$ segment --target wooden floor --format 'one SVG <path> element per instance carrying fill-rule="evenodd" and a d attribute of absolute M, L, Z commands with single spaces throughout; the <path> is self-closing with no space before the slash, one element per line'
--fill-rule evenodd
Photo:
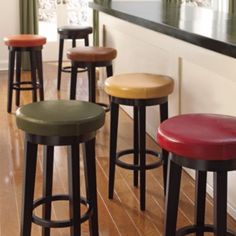
<path fill-rule="evenodd" d="M 108 147 L 109 125 L 109 116 L 108 114 L 105 126 L 98 132 L 96 152 L 97 156 L 97 172 L 99 219 L 100 236 L 116 236 L 120 235 L 125 236 L 157 236 L 162 235 L 163 227 L 164 205 L 162 174 L 161 168 L 149 171 L 147 175 L 147 188 L 146 211 L 142 213 L 139 209 L 139 190 L 132 186 L 132 176 L 131 172 L 123 169 L 117 168 L 114 200 L 108 200 L 107 194 L 108 170 Z M 7 95 L 7 72 L 0 72 L 0 138 L 0 236 L 15 236 L 19 235 L 21 203 L 22 180 L 24 137 L 22 132 L 17 129 L 15 121 L 15 106 L 13 106 L 13 113 L 8 115 L 6 111 Z M 178 227 L 192 223 L 194 214 L 193 209 L 194 187 L 193 182 L 187 174 L 183 173 L 182 185 L 178 221 Z M 62 89 L 59 94 L 56 89 L 56 65 L 44 65 L 45 95 L 45 99 L 68 99 L 68 94 L 69 76 L 65 74 L 62 83 Z M 66 150 L 64 147 L 56 148 L 56 153 L 54 175 L 54 193 L 67 193 L 67 171 Z M 132 143 L 132 127 L 131 119 L 123 112 L 121 112 L 119 139 L 118 148 L 126 147 Z M 40 146 L 37 170 L 35 198 L 40 197 L 42 186 L 42 148 Z M 86 77 L 86 74 L 79 74 L 77 94 L 79 99 L 87 100 L 87 79 L 80 77 Z M 53 205 L 53 219 L 65 219 L 67 216 L 67 203 L 62 203 Z M 212 205 L 209 196 L 207 202 L 206 222 L 212 222 Z M 58 230 L 52 229 L 52 235 L 57 236 L 64 236 L 69 235 L 68 229 L 62 229 Z M 22 96 L 21 100 L 23 105 L 31 101 L 31 93 L 25 92 Z M 34 225 L 32 229 L 32 235 L 35 236 L 41 235 L 40 227 Z M 147 137 L 149 147 L 156 149 L 158 148 L 154 141 Z M 229 216 L 228 223 L 232 229 L 236 230 L 236 224 Z M 83 235 L 88 235 L 88 223 L 82 225 Z M 102 91 L 98 91 L 99 99 L 104 100 L 106 97 Z M 26 72 L 23 77 L 27 79 L 28 75 Z M 84 194 L 84 187 L 82 182 L 82 191 Z"/>

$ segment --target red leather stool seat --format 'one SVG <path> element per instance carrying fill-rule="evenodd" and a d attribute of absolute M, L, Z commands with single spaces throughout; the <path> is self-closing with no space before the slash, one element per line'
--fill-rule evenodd
<path fill-rule="evenodd" d="M 4 38 L 4 41 L 7 46 L 16 47 L 35 47 L 44 45 L 46 42 L 46 38 L 42 36 L 30 34 L 20 34 L 18 35 L 14 35 L 8 36 Z"/>
<path fill-rule="evenodd" d="M 157 140 L 161 147 L 170 152 L 180 156 L 192 159 L 203 160 L 223 160 L 236 159 L 236 118 L 230 116 L 210 114 L 187 114 L 170 118 L 161 124 L 158 130 Z"/>

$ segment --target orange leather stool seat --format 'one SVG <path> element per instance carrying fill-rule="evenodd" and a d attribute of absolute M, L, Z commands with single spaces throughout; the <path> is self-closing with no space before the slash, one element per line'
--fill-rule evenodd
<path fill-rule="evenodd" d="M 174 86 L 174 80 L 168 76 L 148 73 L 130 73 L 128 74 L 122 74 L 113 76 L 106 79 L 104 91 L 110 96 L 111 105 L 110 106 L 111 112 L 110 137 L 109 188 L 109 198 L 113 199 L 114 188 L 115 166 L 117 165 L 126 169 L 133 170 L 133 182 L 134 186 L 138 186 L 140 183 L 140 209 L 145 210 L 146 171 L 150 169 L 157 168 L 163 164 L 163 169 L 164 189 L 166 185 L 167 159 L 168 153 L 164 152 L 162 156 L 157 152 L 146 148 L 146 107 L 156 105 L 160 105 L 160 121 L 162 122 L 168 118 L 168 96 L 172 93 Z M 117 151 L 118 124 L 119 112 L 119 105 L 133 106 L 133 112 L 134 121 L 133 126 L 133 147 L 125 150 Z M 121 158 L 131 154 L 133 154 L 133 163 L 131 164 L 126 162 Z M 151 163 L 146 162 L 146 158 L 150 155 L 157 159 Z"/>
<path fill-rule="evenodd" d="M 20 106 L 20 91 L 25 90 L 32 90 L 32 99 L 34 102 L 37 101 L 37 90 L 39 90 L 40 101 L 44 100 L 43 80 L 42 57 L 42 50 L 43 46 L 46 42 L 46 38 L 42 36 L 30 34 L 20 34 L 18 35 L 11 35 L 4 38 L 4 42 L 7 47 L 8 45 L 9 53 L 9 65 L 8 72 L 9 70 L 8 87 L 8 94 L 7 111 L 10 113 L 12 109 L 12 102 L 13 90 L 17 91 L 16 92 L 16 103 L 15 101 L 16 106 Z M 29 54 L 31 75 L 31 81 L 21 81 L 22 52 L 26 52 Z M 16 74 L 15 72 L 15 66 L 16 68 Z"/>
<path fill-rule="evenodd" d="M 19 35 L 14 35 L 8 36 L 4 38 L 5 45 L 9 46 L 10 47 L 34 47 L 41 46 L 45 44 L 46 44 L 46 38 L 42 36 L 29 34 L 23 34 Z"/>

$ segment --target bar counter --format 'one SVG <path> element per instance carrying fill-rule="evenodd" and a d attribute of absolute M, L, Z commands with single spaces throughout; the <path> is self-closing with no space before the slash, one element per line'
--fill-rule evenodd
<path fill-rule="evenodd" d="M 174 92 L 169 97 L 169 116 L 190 113 L 215 113 L 236 116 L 235 102 L 236 98 L 236 16 L 232 8 L 228 11 L 217 11 L 210 8 L 189 6 L 179 3 L 185 0 L 158 0 L 154 1 L 114 1 L 104 4 L 94 3 L 90 3 L 90 7 L 99 12 L 99 23 L 100 45 L 117 48 L 118 56 L 114 64 L 114 74 L 134 72 L 143 72 L 170 75 L 174 80 Z M 236 219 L 236 192 L 235 188 L 236 172 L 232 172 L 229 176 L 229 185 L 228 208 L 230 214 Z M 151 107 L 147 111 L 147 131 L 155 140 L 158 123 L 159 110 L 155 107 Z M 208 193 L 212 195 L 212 176 L 210 175 L 208 179 Z M 216 3 L 234 3 L 230 0 L 213 0 L 207 2 Z M 132 117 L 132 110 L 126 107 L 124 108 Z"/>
<path fill-rule="evenodd" d="M 232 10 L 232 8 L 230 13 L 218 11 L 205 7 L 197 7 L 184 5 L 179 1 L 158 0 L 154 1 L 112 1 L 109 3 L 95 3 L 91 2 L 89 3 L 90 7 L 94 9 L 138 25 L 185 41 L 235 58 L 236 56 L 236 16 Z"/>

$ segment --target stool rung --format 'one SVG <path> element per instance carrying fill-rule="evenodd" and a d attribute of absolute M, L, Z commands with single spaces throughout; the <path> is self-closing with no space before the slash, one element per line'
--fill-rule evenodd
<path fill-rule="evenodd" d="M 120 160 L 120 158 L 125 156 L 126 155 L 130 154 L 134 154 L 134 149 L 127 149 L 116 153 L 116 164 L 121 167 L 126 169 L 133 170 L 139 170 L 141 169 L 140 165 L 130 164 Z M 155 151 L 146 149 L 145 153 L 148 154 L 152 155 L 154 157 L 159 159 L 159 160 L 149 164 L 146 164 L 145 167 L 146 170 L 153 169 L 162 165 L 162 159 L 160 157 L 159 153 Z"/>
<path fill-rule="evenodd" d="M 36 224 L 44 227 L 51 228 L 62 228 L 72 226 L 73 224 L 72 220 L 59 220 L 55 221 L 51 220 L 46 220 L 39 217 L 34 214 L 32 216 L 32 221 Z M 34 209 L 41 205 L 55 201 L 62 201 L 66 200 L 67 202 L 70 198 L 69 199 L 69 195 L 55 195 L 51 196 L 45 197 L 35 200 L 33 204 L 33 209 Z M 86 206 L 87 207 L 87 211 L 82 215 L 80 219 L 80 223 L 82 223 L 89 219 L 92 213 L 92 204 L 86 199 L 82 197 L 80 199 L 80 203 Z"/>
<path fill-rule="evenodd" d="M 71 73 L 71 66 L 66 66 L 62 68 L 61 71 L 67 73 Z M 88 71 L 88 69 L 86 68 L 78 68 L 77 73 L 80 73 Z"/>
<path fill-rule="evenodd" d="M 38 81 L 37 83 L 36 81 L 35 88 L 34 87 L 32 82 L 30 81 L 22 81 L 24 82 L 17 83 L 13 83 L 12 89 L 13 88 L 15 90 L 22 91 L 31 90 L 36 89 L 34 88 L 39 89 L 41 86 Z M 21 85 L 33 85 L 30 87 L 21 87 Z"/>

